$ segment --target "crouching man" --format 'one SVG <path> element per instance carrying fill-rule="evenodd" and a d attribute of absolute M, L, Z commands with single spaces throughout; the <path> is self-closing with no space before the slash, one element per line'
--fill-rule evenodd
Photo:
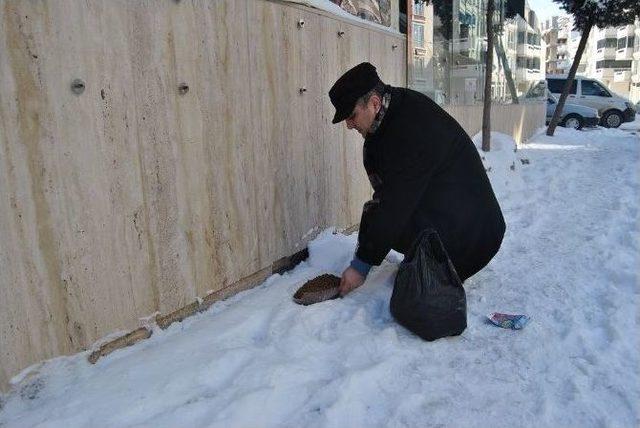
<path fill-rule="evenodd" d="M 379 79 L 375 67 L 368 63 L 361 63 L 348 71 L 338 79 L 328 93 L 336 111 L 332 123 L 346 122 L 347 128 L 357 130 L 364 139 L 364 166 L 374 191 L 372 199 L 364 204 L 360 225 L 357 249 L 350 265 L 342 274 L 340 292 L 343 296 L 363 284 L 371 266 L 380 264 L 391 248 L 405 254 L 423 229 L 432 228 L 437 232 L 462 282 L 487 265 L 499 249 L 505 232 L 505 222 L 477 150 L 463 128 L 447 113 L 427 96 L 409 89 L 386 85 Z"/>

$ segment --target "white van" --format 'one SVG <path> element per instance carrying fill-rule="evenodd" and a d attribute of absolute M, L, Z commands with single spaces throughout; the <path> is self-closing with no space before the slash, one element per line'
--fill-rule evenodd
<path fill-rule="evenodd" d="M 600 124 L 605 127 L 616 128 L 620 126 L 623 122 L 630 122 L 634 120 L 636 112 L 632 103 L 627 99 L 612 92 L 603 84 L 597 80 L 581 76 L 576 76 L 570 91 L 566 102 L 594 108 L 597 110 L 600 116 Z M 547 75 L 546 77 L 548 90 L 555 95 L 560 96 L 567 77 L 566 75 Z"/>

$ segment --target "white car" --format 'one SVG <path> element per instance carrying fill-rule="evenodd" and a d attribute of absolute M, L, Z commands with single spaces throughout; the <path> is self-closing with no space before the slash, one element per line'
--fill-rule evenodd
<path fill-rule="evenodd" d="M 565 103 L 559 123 L 560 126 L 579 130 L 585 127 L 594 127 L 598 125 L 600 118 L 596 109 L 579 105 L 569 103 Z M 548 125 L 552 118 L 558 103 L 558 99 L 551 93 L 547 93 L 546 124 Z"/>
<path fill-rule="evenodd" d="M 625 122 L 635 121 L 636 109 L 632 103 L 627 99 L 616 94 L 611 91 L 603 84 L 597 80 L 581 76 L 576 76 L 570 91 L 566 102 L 593 108 L 597 109 L 600 116 L 600 124 L 605 127 L 616 128 Z M 566 81 L 567 75 L 548 75 L 546 76 L 548 90 L 553 94 L 559 97 Z"/>

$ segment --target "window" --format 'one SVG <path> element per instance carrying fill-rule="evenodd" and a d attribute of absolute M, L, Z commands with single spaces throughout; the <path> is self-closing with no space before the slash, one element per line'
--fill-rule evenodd
<path fill-rule="evenodd" d="M 424 25 L 422 24 L 418 24 L 414 23 L 413 26 L 413 43 L 415 47 L 425 48 L 423 47 L 425 46 L 424 39 Z"/>
<path fill-rule="evenodd" d="M 611 96 L 609 92 L 599 83 L 595 81 L 582 80 L 582 95 L 603 96 Z"/>
<path fill-rule="evenodd" d="M 425 69 L 426 67 L 426 58 L 423 56 L 419 56 L 421 57 L 414 57 L 414 63 L 416 68 L 421 69 Z"/>
<path fill-rule="evenodd" d="M 630 69 L 631 67 L 632 60 L 602 60 L 596 62 L 596 69 L 601 69 L 605 68 L 606 69 L 610 68 L 623 69 Z"/>
<path fill-rule="evenodd" d="M 460 38 L 463 39 L 467 39 L 469 36 L 469 25 L 467 24 L 460 24 Z"/>
<path fill-rule="evenodd" d="M 562 93 L 562 91 L 566 81 L 566 79 L 547 79 L 548 88 L 551 93 Z M 576 94 L 576 80 L 574 80 L 570 89 L 570 94 Z"/>
<path fill-rule="evenodd" d="M 413 11 L 414 15 L 422 16 L 423 17 L 425 16 L 424 9 L 424 3 L 414 3 Z"/>
<path fill-rule="evenodd" d="M 517 43 L 520 44 L 524 44 L 525 42 L 525 33 L 523 32 L 518 32 L 517 39 Z"/>
<path fill-rule="evenodd" d="M 538 46 L 540 45 L 540 37 L 538 34 L 534 33 L 527 33 L 527 44 Z"/>
<path fill-rule="evenodd" d="M 618 39 L 614 38 L 608 38 L 604 39 L 598 40 L 597 45 L 597 49 L 608 48 L 617 48 L 618 44 Z"/>
<path fill-rule="evenodd" d="M 629 36 L 631 37 L 627 37 L 619 38 L 617 44 L 617 48 L 619 49 L 632 48 L 634 47 L 634 36 Z"/>
<path fill-rule="evenodd" d="M 540 70 L 540 58 L 536 57 L 523 57 L 521 56 L 516 58 L 516 64 L 518 68 L 524 68 L 531 69 Z"/>
<path fill-rule="evenodd" d="M 508 29 L 504 30 L 507 31 L 507 44 L 510 49 L 516 49 L 516 32 Z"/>
<path fill-rule="evenodd" d="M 538 57 L 534 57 L 533 59 L 532 57 L 531 67 L 528 67 L 535 69 L 540 70 L 540 58 Z"/>

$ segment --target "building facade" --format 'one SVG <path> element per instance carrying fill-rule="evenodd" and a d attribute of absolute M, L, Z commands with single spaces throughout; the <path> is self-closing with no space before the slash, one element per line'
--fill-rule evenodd
<path fill-rule="evenodd" d="M 635 103 L 640 102 L 640 18 L 636 18 L 635 24 L 634 35 L 634 50 L 632 56 L 632 62 L 631 75 L 630 90 L 629 97 L 631 101 Z"/>
<path fill-rule="evenodd" d="M 545 79 L 545 69 L 546 45 L 543 39 L 540 24 L 534 11 L 529 8 L 528 4 L 525 4 L 525 14 L 526 18 L 518 15 L 514 18 L 517 34 L 516 44 L 517 48 L 516 55 L 516 72 L 515 77 L 516 85 L 519 94 L 525 93 L 532 85 Z"/>
<path fill-rule="evenodd" d="M 579 33 L 572 31 L 573 23 L 572 19 L 568 16 L 555 16 L 546 20 L 542 25 L 542 37 L 546 44 L 546 61 L 545 68 L 547 74 L 564 74 L 568 73 L 573 61 L 575 54 L 575 49 L 572 56 L 572 42 L 580 39 L 575 37 L 580 35 Z M 574 47 L 577 49 L 577 42 Z"/>
<path fill-rule="evenodd" d="M 587 66 L 584 75 L 599 80 L 614 92 L 624 96 L 629 96 L 631 85 L 631 74 L 635 41 L 635 26 L 634 24 L 618 27 L 597 28 L 592 30 L 587 47 L 588 51 Z"/>
<path fill-rule="evenodd" d="M 433 7 L 429 7 L 423 3 L 413 4 L 410 39 L 411 37 L 412 42 L 408 58 L 409 62 L 408 67 L 408 80 L 413 82 L 413 88 L 421 92 L 426 93 L 432 89 L 434 84 L 434 78 L 433 55 L 434 51 L 433 40 L 433 31 L 428 31 L 432 26 L 433 18 Z"/>

